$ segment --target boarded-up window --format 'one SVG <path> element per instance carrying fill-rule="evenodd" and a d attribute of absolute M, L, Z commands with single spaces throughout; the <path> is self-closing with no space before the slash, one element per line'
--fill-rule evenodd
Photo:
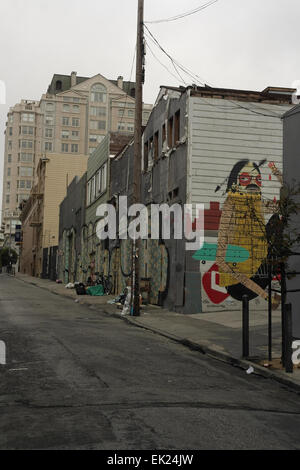
<path fill-rule="evenodd" d="M 164 151 L 164 147 L 166 143 L 166 126 L 167 125 L 163 124 L 162 129 L 162 147 Z"/>
<path fill-rule="evenodd" d="M 173 117 L 171 117 L 168 122 L 168 147 L 171 148 L 173 147 Z"/>
<path fill-rule="evenodd" d="M 159 142 L 159 132 L 157 131 L 154 136 L 154 160 L 155 162 L 158 158 Z"/>
<path fill-rule="evenodd" d="M 148 142 L 145 142 L 144 145 L 144 171 L 147 171 L 148 167 Z"/>
<path fill-rule="evenodd" d="M 175 145 L 177 144 L 180 139 L 180 110 L 178 110 L 175 115 L 174 133 L 174 141 Z"/>

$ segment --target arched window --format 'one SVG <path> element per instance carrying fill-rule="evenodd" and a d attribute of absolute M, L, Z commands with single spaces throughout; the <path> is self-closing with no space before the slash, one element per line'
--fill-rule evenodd
<path fill-rule="evenodd" d="M 91 101 L 97 103 L 106 103 L 106 99 L 107 95 L 106 87 L 102 84 L 94 84 L 91 88 Z"/>
<path fill-rule="evenodd" d="M 62 89 L 62 81 L 61 80 L 57 80 L 56 83 L 56 89 L 57 91 Z"/>

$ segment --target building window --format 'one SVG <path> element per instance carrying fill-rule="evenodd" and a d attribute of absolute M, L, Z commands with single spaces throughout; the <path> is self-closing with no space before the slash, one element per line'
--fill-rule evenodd
<path fill-rule="evenodd" d="M 50 111 L 50 112 L 54 110 L 54 103 L 50 102 L 47 102 L 46 105 L 46 111 Z"/>
<path fill-rule="evenodd" d="M 103 140 L 105 136 L 99 135 L 90 134 L 89 137 L 89 142 L 92 143 L 99 143 Z"/>
<path fill-rule="evenodd" d="M 75 127 L 79 127 L 80 123 L 79 125 L 80 122 L 78 118 L 72 118 L 72 126 Z"/>
<path fill-rule="evenodd" d="M 79 138 L 79 131 L 72 131 L 72 138 L 74 139 Z"/>
<path fill-rule="evenodd" d="M 131 132 L 129 133 L 134 132 L 134 125 L 127 125 L 127 128 L 128 132 Z"/>
<path fill-rule="evenodd" d="M 44 146 L 44 150 L 47 151 L 52 151 L 53 147 L 52 146 L 52 142 L 45 142 Z"/>
<path fill-rule="evenodd" d="M 55 86 L 56 91 L 62 90 L 62 82 L 61 80 L 57 80 Z"/>
<path fill-rule="evenodd" d="M 62 120 L 62 125 L 65 126 L 69 126 L 69 117 L 63 117 Z"/>
<path fill-rule="evenodd" d="M 174 142 L 176 146 L 180 139 L 180 110 L 178 110 L 175 114 L 174 131 Z"/>
<path fill-rule="evenodd" d="M 10 195 L 6 195 L 6 204 L 9 204 L 10 202 Z"/>
<path fill-rule="evenodd" d="M 100 117 L 105 117 L 106 115 L 106 109 L 105 107 L 101 107 L 91 106 L 90 109 L 90 114 L 91 116 Z"/>
<path fill-rule="evenodd" d="M 10 191 L 11 184 L 10 181 L 8 181 L 6 186 L 8 187 L 6 187 L 7 191 Z"/>
<path fill-rule="evenodd" d="M 11 169 L 9 166 L 7 169 L 7 176 L 10 177 L 11 175 Z"/>
<path fill-rule="evenodd" d="M 22 134 L 25 135 L 34 135 L 34 127 L 32 126 L 22 126 L 21 131 Z"/>
<path fill-rule="evenodd" d="M 148 167 L 148 150 L 149 152 L 148 146 L 148 142 L 145 142 L 144 145 L 144 171 L 147 171 Z"/>
<path fill-rule="evenodd" d="M 91 180 L 91 201 L 92 203 L 95 198 L 95 187 L 96 187 L 95 183 L 96 177 L 94 176 Z"/>
<path fill-rule="evenodd" d="M 32 181 L 30 180 L 26 180 L 26 189 L 31 189 L 32 187 Z"/>
<path fill-rule="evenodd" d="M 173 144 L 173 117 L 171 117 L 168 121 L 168 147 L 171 148 L 172 148 Z"/>
<path fill-rule="evenodd" d="M 13 134 L 13 128 L 11 127 L 9 127 L 9 136 L 12 136 Z"/>
<path fill-rule="evenodd" d="M 90 120 L 90 129 L 95 130 L 105 130 L 106 128 L 106 122 L 104 121 L 96 121 L 92 120 L 91 122 Z"/>
<path fill-rule="evenodd" d="M 158 158 L 159 150 L 159 132 L 157 131 L 154 136 L 154 160 L 155 162 Z"/>
<path fill-rule="evenodd" d="M 64 152 L 68 152 L 68 144 L 66 143 L 62 143 L 61 148 L 63 153 Z"/>
<path fill-rule="evenodd" d="M 33 175 L 33 168 L 31 167 L 19 167 L 19 176 L 27 176 L 32 177 Z"/>
<path fill-rule="evenodd" d="M 106 103 L 107 94 L 105 85 L 100 84 L 94 84 L 91 88 L 91 101 L 93 102 L 102 103 Z"/>
<path fill-rule="evenodd" d="M 35 117 L 33 113 L 22 113 L 21 120 L 24 122 L 34 122 L 34 117 Z"/>
<path fill-rule="evenodd" d="M 10 154 L 8 154 L 7 158 L 7 162 L 10 163 L 12 162 L 12 155 Z"/>
<path fill-rule="evenodd" d="M 21 140 L 20 143 L 20 147 L 24 149 L 32 149 L 33 147 L 33 141 L 27 140 Z"/>
<path fill-rule="evenodd" d="M 77 103 L 81 101 L 80 100 L 78 97 L 73 97 L 73 102 Z"/>
<path fill-rule="evenodd" d="M 73 109 L 72 107 L 74 113 L 79 113 L 80 111 L 80 106 L 78 105 L 73 105 Z"/>
<path fill-rule="evenodd" d="M 12 150 L 12 142 L 10 139 L 8 142 L 8 149 L 11 150 Z"/>
<path fill-rule="evenodd" d="M 20 189 L 25 189 L 26 184 L 26 180 L 18 180 L 17 183 L 17 188 Z"/>
<path fill-rule="evenodd" d="M 62 137 L 62 139 L 68 139 L 69 137 L 69 131 L 67 130 L 63 130 L 61 135 Z"/>
<path fill-rule="evenodd" d="M 133 118 L 135 114 L 135 111 L 133 110 L 128 110 L 128 117 L 132 117 Z"/>
<path fill-rule="evenodd" d="M 164 123 L 162 127 L 162 143 L 163 149 L 166 143 L 166 124 Z"/>
<path fill-rule="evenodd" d="M 107 163 L 105 163 L 100 169 L 98 173 L 98 191 L 99 193 L 103 193 L 106 189 L 107 185 Z"/>
<path fill-rule="evenodd" d="M 148 158 L 148 166 L 149 164 L 152 165 L 153 163 L 153 138 L 152 136 L 149 140 Z"/>
<path fill-rule="evenodd" d="M 53 138 L 53 129 L 51 128 L 46 128 L 45 131 L 45 137 L 48 138 Z"/>
<path fill-rule="evenodd" d="M 17 197 L 17 202 L 20 203 L 20 202 L 28 200 L 28 199 L 30 195 L 28 194 L 18 194 Z"/>
<path fill-rule="evenodd" d="M 74 153 L 78 153 L 78 144 L 71 144 L 71 152 Z"/>
<path fill-rule="evenodd" d="M 45 118 L 45 125 L 53 125 L 54 123 L 54 116 L 50 115 L 46 115 Z"/>
<path fill-rule="evenodd" d="M 12 114 L 8 116 L 8 120 L 11 124 L 13 121 L 13 115 Z"/>
<path fill-rule="evenodd" d="M 68 104 L 63 104 L 63 112 L 70 112 L 70 105 Z"/>
<path fill-rule="evenodd" d="M 119 122 L 118 125 L 118 131 L 125 131 L 125 123 Z"/>
<path fill-rule="evenodd" d="M 90 197 L 90 193 L 91 181 L 89 181 L 87 185 L 87 205 L 89 205 L 91 201 Z"/>
<path fill-rule="evenodd" d="M 20 153 L 19 156 L 18 160 L 22 162 L 32 162 L 33 160 L 33 154 L 31 153 Z"/>

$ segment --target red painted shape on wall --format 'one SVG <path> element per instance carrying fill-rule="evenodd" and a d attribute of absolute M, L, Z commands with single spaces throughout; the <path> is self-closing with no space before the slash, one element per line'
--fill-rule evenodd
<path fill-rule="evenodd" d="M 211 302 L 217 305 L 223 302 L 229 295 L 228 293 L 224 292 L 223 288 L 219 287 L 218 289 L 219 281 L 219 269 L 217 264 L 215 263 L 204 275 L 202 279 L 202 284 L 205 291 L 208 297 Z"/>
<path fill-rule="evenodd" d="M 222 212 L 220 209 L 220 203 L 218 202 L 212 202 L 211 200 L 210 204 L 210 208 L 204 210 L 204 229 L 207 230 L 212 230 L 217 231 L 219 228 L 220 220 Z M 193 225 L 193 229 L 195 232 L 196 226 L 196 220 L 194 220 Z"/>

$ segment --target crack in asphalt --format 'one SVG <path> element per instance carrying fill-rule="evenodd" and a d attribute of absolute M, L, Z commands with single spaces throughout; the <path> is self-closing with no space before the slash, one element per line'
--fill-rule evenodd
<path fill-rule="evenodd" d="M 97 373 L 85 364 L 82 363 L 79 358 L 71 349 L 66 346 L 62 340 L 61 340 L 56 336 L 52 334 L 51 333 L 51 337 L 57 341 L 72 357 L 73 358 L 75 363 L 83 370 L 87 372 L 90 376 L 95 378 L 105 387 L 109 389 L 110 387 L 107 382 L 106 382 L 100 377 L 99 377 Z"/>
<path fill-rule="evenodd" d="M 109 402 L 105 403 L 88 403 L 66 404 L 40 404 L 20 399 L 7 403 L 0 403 L 0 407 L 5 406 L 24 406 L 35 409 L 70 409 L 75 408 L 96 407 L 100 409 L 105 409 L 112 408 L 120 410 L 128 410 L 148 408 L 177 408 L 200 409 L 208 409 L 230 411 L 238 411 L 236 412 L 244 411 L 253 412 L 282 415 L 300 416 L 300 412 L 283 410 L 262 408 L 240 405 L 219 403 L 201 402 L 150 402 L 128 403 Z"/>

